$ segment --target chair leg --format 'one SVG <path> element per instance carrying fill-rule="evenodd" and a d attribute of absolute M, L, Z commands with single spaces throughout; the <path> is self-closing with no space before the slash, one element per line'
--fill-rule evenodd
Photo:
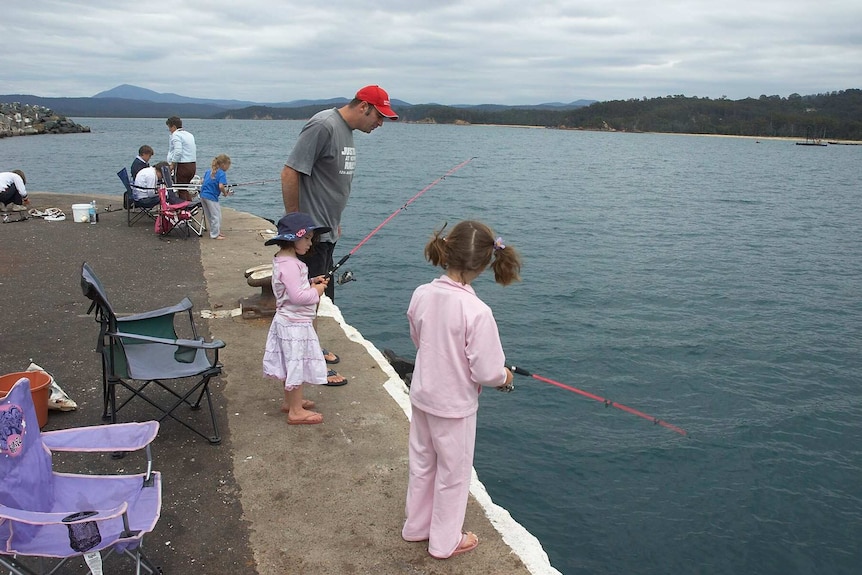
<path fill-rule="evenodd" d="M 208 407 L 214 435 L 208 437 L 196 429 L 179 420 L 178 421 L 199 435 L 207 439 L 209 443 L 215 445 L 220 444 L 221 440 L 219 432 L 212 400 L 211 392 L 209 387 L 210 377 L 206 377 L 200 385 L 201 389 L 196 401 L 190 405 L 190 409 L 194 411 L 201 411 L 201 400 L 206 397 Z M 188 403 L 187 398 L 194 392 L 196 388 L 194 388 L 171 408 L 171 412 L 183 402 Z M 172 418 L 177 419 L 172 414 Z"/>
<path fill-rule="evenodd" d="M 108 396 L 105 402 L 105 410 L 103 414 L 103 420 L 109 420 L 111 424 L 117 423 L 116 389 L 116 385 L 123 382 L 118 378 L 113 378 L 109 377 L 107 382 L 108 390 Z M 108 405 L 110 409 L 108 414 Z"/>
<path fill-rule="evenodd" d="M 219 444 L 221 440 L 220 439 L 215 413 L 213 408 L 213 404 L 211 394 L 209 387 L 209 380 L 208 378 L 203 387 L 204 388 L 196 403 L 196 407 L 192 407 L 192 409 L 200 409 L 199 405 L 202 397 L 205 393 L 207 401 L 214 433 L 215 434 L 208 439 L 211 444 Z"/>
<path fill-rule="evenodd" d="M 214 434 L 209 440 L 211 444 L 220 444 L 221 440 L 216 419 L 216 415 L 213 408 L 213 404 L 210 391 L 208 385 L 206 391 L 208 406 L 209 407 Z"/>
<path fill-rule="evenodd" d="M 102 357 L 102 377 L 103 399 L 103 412 L 102 419 L 107 420 L 108 408 L 109 389 L 108 384 L 108 371 L 107 360 L 103 352 Z"/>
<path fill-rule="evenodd" d="M 132 558 L 136 563 L 136 575 L 141 575 L 141 567 L 150 575 L 157 575 L 163 573 L 162 569 L 154 565 L 150 559 L 143 553 L 142 545 L 140 545 L 134 552 L 128 549 L 123 552 Z"/>
<path fill-rule="evenodd" d="M 120 410 L 135 397 L 139 397 L 163 414 L 156 420 L 160 422 L 169 417 L 205 439 L 211 444 L 215 445 L 220 444 L 221 440 L 209 386 L 210 378 L 218 372 L 208 375 L 181 395 L 170 387 L 157 380 L 146 381 L 140 387 L 136 387 L 118 378 L 116 384 L 121 385 L 133 394 L 116 408 L 115 386 L 111 386 L 112 410 L 113 418 L 111 423 L 116 423 L 116 413 Z M 197 411 L 201 409 L 201 401 L 205 395 L 207 402 L 214 435 L 209 436 L 175 415 L 174 411 L 185 403 L 192 410 Z M 168 407 L 161 406 L 142 392 L 150 383 L 154 383 L 161 388 L 175 397 L 176 401 Z M 191 397 L 197 393 L 197 398 L 195 402 L 190 401 Z"/>

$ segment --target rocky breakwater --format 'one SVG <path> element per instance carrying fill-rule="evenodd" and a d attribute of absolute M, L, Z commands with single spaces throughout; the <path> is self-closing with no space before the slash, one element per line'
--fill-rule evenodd
<path fill-rule="evenodd" d="M 0 103 L 0 138 L 13 136 L 47 134 L 58 134 L 90 132 L 90 127 L 79 125 L 63 116 L 56 114 L 50 109 L 43 106 L 15 103 Z"/>

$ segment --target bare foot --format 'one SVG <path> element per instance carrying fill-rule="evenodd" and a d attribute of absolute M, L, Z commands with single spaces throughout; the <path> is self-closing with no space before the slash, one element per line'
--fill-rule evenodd
<path fill-rule="evenodd" d="M 452 555 L 453 556 L 471 551 L 477 547 L 479 543 L 478 536 L 473 533 L 468 531 L 468 532 L 462 534 L 461 542 Z"/>
<path fill-rule="evenodd" d="M 323 422 L 323 418 L 322 414 L 311 411 L 303 410 L 294 415 L 288 414 L 287 420 L 289 425 L 308 425 L 319 424 Z"/>
<path fill-rule="evenodd" d="M 303 399 L 302 404 L 302 408 L 306 410 L 310 410 L 315 408 L 315 402 L 311 400 Z M 285 413 L 289 413 L 289 406 L 286 404 L 282 404 L 280 410 L 281 412 Z"/>

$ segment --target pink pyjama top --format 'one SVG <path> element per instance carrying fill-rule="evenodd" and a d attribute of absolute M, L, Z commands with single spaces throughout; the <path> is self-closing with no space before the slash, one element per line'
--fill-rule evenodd
<path fill-rule="evenodd" d="M 439 417 L 457 418 L 471 415 L 477 411 L 479 394 L 482 386 L 502 386 L 506 381 L 505 358 L 496 323 L 491 308 L 478 298 L 471 286 L 457 283 L 445 275 L 419 287 L 414 292 L 407 312 L 411 337 L 418 350 L 410 390 L 411 403 L 426 412 Z"/>

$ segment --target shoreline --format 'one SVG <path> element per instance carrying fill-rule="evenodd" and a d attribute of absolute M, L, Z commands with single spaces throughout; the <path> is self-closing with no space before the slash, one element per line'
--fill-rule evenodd
<path fill-rule="evenodd" d="M 610 130 L 531 125 L 499 124 L 489 124 L 462 122 L 457 121 L 448 124 L 467 127 L 476 126 L 527 129 L 542 129 L 567 131 L 621 134 L 642 134 L 725 138 L 747 139 L 769 141 L 780 141 L 797 142 L 805 141 L 805 137 L 763 136 L 757 136 L 726 134 L 712 134 L 665 132 L 633 132 L 618 130 Z M 829 145 L 862 145 L 862 140 L 847 140 L 819 138 Z M 435 125 L 447 125 L 435 122 L 412 121 L 403 123 Z"/>

